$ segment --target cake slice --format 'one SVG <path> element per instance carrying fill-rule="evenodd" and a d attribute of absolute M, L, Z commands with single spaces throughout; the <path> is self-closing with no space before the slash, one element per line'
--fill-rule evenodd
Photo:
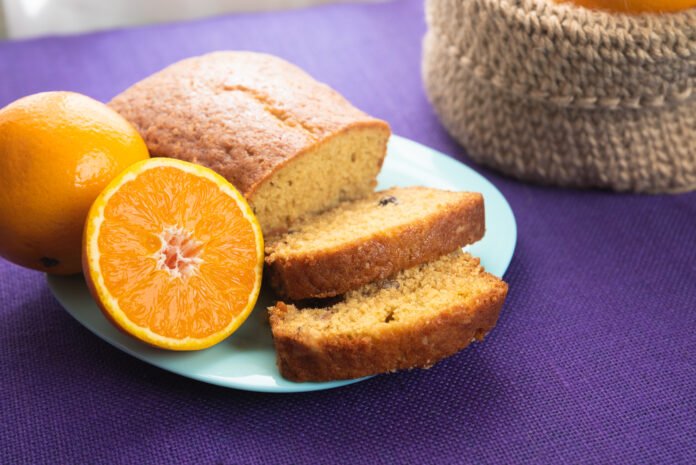
<path fill-rule="evenodd" d="M 130 87 L 108 104 L 125 117 L 142 135 L 152 155 L 176 158 L 201 164 L 215 170 L 225 177 L 247 197 L 259 220 L 265 235 L 286 230 L 299 218 L 328 209 L 341 201 L 361 198 L 373 191 L 386 151 L 390 130 L 386 122 L 369 116 L 353 106 L 337 92 L 317 81 L 299 68 L 277 57 L 253 52 L 216 52 L 178 62 Z"/>
<path fill-rule="evenodd" d="M 387 278 L 401 270 L 435 259 L 482 238 L 485 228 L 483 199 L 480 193 L 452 192 L 422 187 L 396 188 L 374 193 L 361 200 L 345 203 L 323 214 L 312 217 L 285 235 L 267 238 L 266 257 L 267 271 L 272 286 L 282 298 L 295 300 L 336 296 L 376 280 Z"/>
<path fill-rule="evenodd" d="M 280 302 L 268 309 L 280 373 L 286 378 L 295 381 L 324 381 L 355 378 L 374 374 L 418 367 L 428 367 L 466 347 L 474 339 L 481 340 L 495 325 L 507 292 L 507 285 L 495 276 L 485 272 L 479 264 L 479 260 L 459 250 L 432 262 L 402 271 L 393 278 L 369 284 L 357 290 L 349 292 L 337 303 L 304 308 Z"/>

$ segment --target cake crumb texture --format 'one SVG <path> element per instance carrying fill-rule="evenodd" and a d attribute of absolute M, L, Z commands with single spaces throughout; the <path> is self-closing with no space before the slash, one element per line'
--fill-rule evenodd
<path fill-rule="evenodd" d="M 279 302 L 269 309 L 270 318 L 279 369 L 285 378 L 295 381 L 323 381 L 355 378 L 374 374 L 418 367 L 429 367 L 438 361 L 463 349 L 474 339 L 481 340 L 495 325 L 507 292 L 507 285 L 500 279 L 484 271 L 476 258 L 457 250 L 437 260 L 402 271 L 393 278 L 369 284 L 348 293 L 339 302 L 305 307 Z"/>
<path fill-rule="evenodd" d="M 282 298 L 295 300 L 339 295 L 373 281 L 386 278 L 402 270 L 437 258 L 482 238 L 485 230 L 484 205 L 481 193 L 453 192 L 422 187 L 396 188 L 374 193 L 363 199 L 344 203 L 322 215 L 317 215 L 298 225 L 286 234 L 267 239 L 266 256 L 267 269 L 273 287 Z"/>

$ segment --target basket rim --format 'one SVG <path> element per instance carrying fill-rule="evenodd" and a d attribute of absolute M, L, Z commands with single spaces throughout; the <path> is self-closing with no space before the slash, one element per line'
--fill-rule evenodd
<path fill-rule="evenodd" d="M 576 5 L 570 2 L 557 2 L 553 0 L 473 0 L 492 11 L 501 11 L 505 17 L 514 22 L 528 18 L 530 14 L 535 14 L 542 20 L 547 19 L 553 22 L 546 25 L 553 27 L 548 31 L 554 33 L 556 24 L 568 33 L 574 32 L 569 28 L 583 27 L 588 24 L 594 24 L 604 26 L 601 35 L 590 34 L 586 37 L 596 45 L 606 45 L 606 36 L 617 40 L 625 35 L 637 39 L 636 43 L 642 43 L 654 45 L 675 43 L 675 31 L 680 31 L 688 41 L 696 41 L 696 30 L 694 26 L 696 19 L 696 7 L 676 12 L 666 13 L 647 13 L 633 14 L 591 9 Z M 650 31 L 649 42 L 642 42 L 646 30 Z M 613 26 L 607 31 L 609 25 Z"/>
<path fill-rule="evenodd" d="M 566 3 L 557 3 L 552 0 L 450 0 L 448 7 L 457 6 L 457 2 L 468 2 L 462 9 L 471 14 L 458 20 L 456 14 L 443 18 L 448 11 L 439 0 L 428 0 L 427 15 L 428 33 L 462 67 L 478 79 L 508 92 L 555 105 L 588 109 L 655 108 L 684 103 L 696 98 L 696 8 L 670 14 L 622 14 L 593 10 Z M 497 30 L 509 29 L 514 34 L 541 37 L 549 43 L 564 44 L 553 47 L 562 56 L 571 57 L 577 63 L 586 63 L 594 69 L 624 69 L 627 75 L 645 73 L 649 71 L 640 71 L 647 63 L 661 71 L 655 76 L 664 76 L 663 88 L 647 87 L 640 89 L 635 82 L 620 92 L 604 94 L 593 92 L 593 85 L 576 87 L 569 92 L 546 90 L 538 85 L 539 79 L 544 79 L 543 66 L 526 77 L 524 73 L 513 76 L 492 65 L 491 61 L 474 53 L 482 43 L 459 40 L 457 30 L 464 28 L 476 28 L 476 20 L 494 24 Z M 673 66 L 682 69 L 676 76 L 671 73 Z M 581 58 L 571 54 L 581 52 Z"/>

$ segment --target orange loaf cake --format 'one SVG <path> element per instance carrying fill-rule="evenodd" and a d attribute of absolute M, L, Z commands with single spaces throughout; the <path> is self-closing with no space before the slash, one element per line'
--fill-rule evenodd
<path fill-rule="evenodd" d="M 353 378 L 415 367 L 428 367 L 466 347 L 473 340 L 480 340 L 494 327 L 507 293 L 507 285 L 496 277 L 485 272 L 479 264 L 479 260 L 461 251 L 457 251 L 432 262 L 402 271 L 391 279 L 373 283 L 348 293 L 337 303 L 305 308 L 281 302 L 268 309 L 280 373 L 286 378 L 295 381 L 324 381 Z"/>
<path fill-rule="evenodd" d="M 295 300 L 336 296 L 376 280 L 384 279 L 403 269 L 427 262 L 481 239 L 485 229 L 484 205 L 481 193 L 453 192 L 422 187 L 396 188 L 374 193 L 361 200 L 345 202 L 323 214 L 314 216 L 296 226 L 288 234 L 267 238 L 266 257 L 267 270 L 273 287 L 282 298 Z"/>
<path fill-rule="evenodd" d="M 390 131 L 387 123 L 369 116 L 353 106 L 337 92 L 317 81 L 296 66 L 274 56 L 249 52 L 217 52 L 178 62 L 134 85 L 113 99 L 109 104 L 135 126 L 143 137 L 152 155 L 171 157 L 202 164 L 220 173 L 236 186 L 249 200 L 265 234 L 286 230 L 301 217 L 333 207 L 342 201 L 361 198 L 373 191 L 385 154 Z"/>

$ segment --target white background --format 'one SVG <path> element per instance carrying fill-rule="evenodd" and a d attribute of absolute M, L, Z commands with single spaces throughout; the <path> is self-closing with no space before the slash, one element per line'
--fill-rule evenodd
<path fill-rule="evenodd" d="M 260 11 L 295 8 L 325 3 L 333 3 L 347 0 L 0 0 L 0 39 L 24 38 L 58 34 L 68 34 L 124 26 L 198 18 L 231 12 Z"/>

